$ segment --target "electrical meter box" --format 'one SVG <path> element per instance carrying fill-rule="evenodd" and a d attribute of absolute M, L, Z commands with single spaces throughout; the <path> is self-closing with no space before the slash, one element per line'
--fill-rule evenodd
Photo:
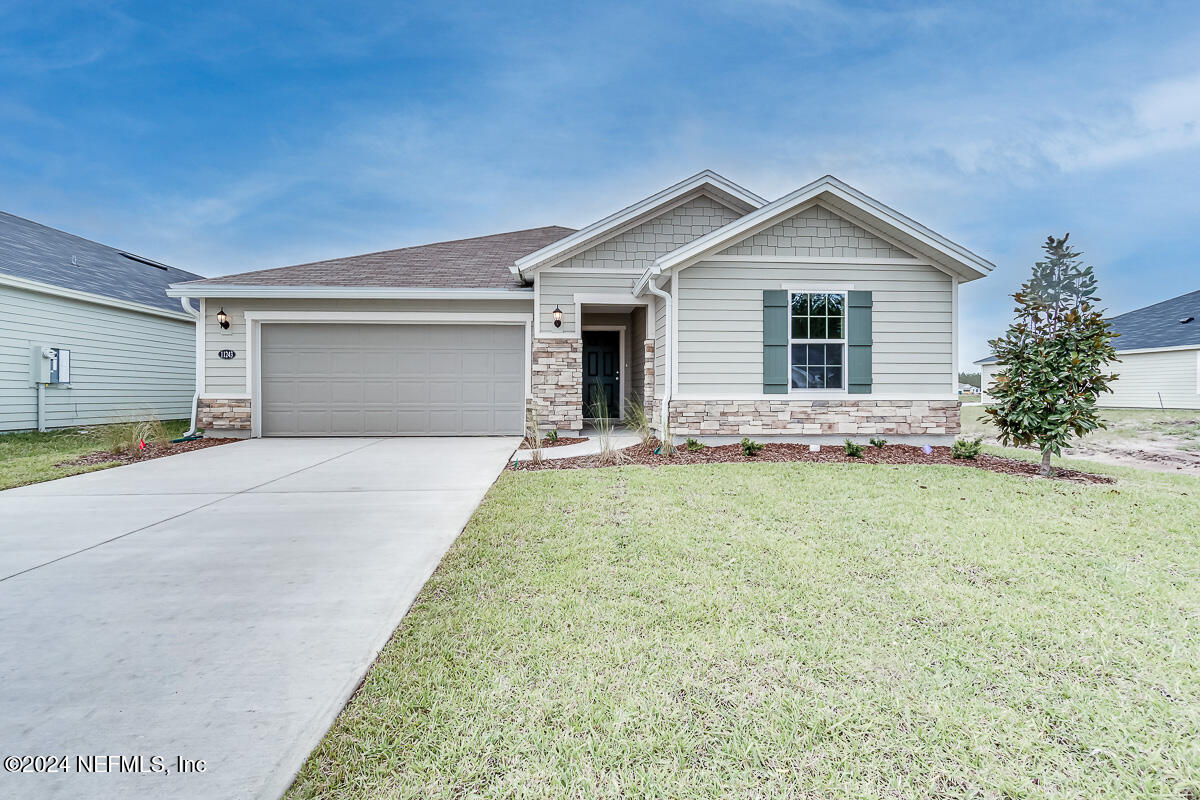
<path fill-rule="evenodd" d="M 62 348 L 36 346 L 30 351 L 33 383 L 50 384 L 65 384 L 70 382 L 70 350 Z"/>

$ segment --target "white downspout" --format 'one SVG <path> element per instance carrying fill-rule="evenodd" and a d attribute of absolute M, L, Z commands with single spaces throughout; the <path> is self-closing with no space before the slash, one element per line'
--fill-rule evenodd
<path fill-rule="evenodd" d="M 180 302 L 185 312 L 195 318 L 197 327 L 196 378 L 196 384 L 191 406 L 190 428 L 181 438 L 187 438 L 195 435 L 197 426 L 198 402 L 202 387 L 200 385 L 200 370 L 201 360 L 204 356 L 199 346 L 199 326 L 203 324 L 199 311 L 191 305 L 191 299 L 187 297 L 181 297 Z"/>
<path fill-rule="evenodd" d="M 672 381 L 672 342 L 671 338 L 673 309 L 671 294 L 659 288 L 656 284 L 652 275 L 645 287 L 664 303 L 664 342 L 665 346 L 664 359 L 664 386 L 663 397 L 660 404 L 661 413 L 660 432 L 664 436 L 669 428 L 669 406 L 671 397 Z"/>

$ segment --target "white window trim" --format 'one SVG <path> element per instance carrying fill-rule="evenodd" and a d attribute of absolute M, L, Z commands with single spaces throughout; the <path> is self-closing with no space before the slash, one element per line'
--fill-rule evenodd
<path fill-rule="evenodd" d="M 382 324 L 523 325 L 525 337 L 524 360 L 525 392 L 527 401 L 532 395 L 532 352 L 533 316 L 528 313 L 479 313 L 391 311 L 311 311 L 256 310 L 244 312 L 246 345 L 246 393 L 251 397 L 251 437 L 261 437 L 261 325 L 275 323 L 309 323 L 320 324 L 353 323 Z"/>
<path fill-rule="evenodd" d="M 848 331 L 848 293 L 851 289 L 844 287 L 812 287 L 792 285 L 784 287 L 788 292 L 788 362 L 787 375 L 789 395 L 799 397 L 824 396 L 842 396 L 848 394 L 848 339 L 845 335 Z M 791 311 L 793 294 L 831 293 L 843 294 L 843 337 L 839 339 L 792 339 Z M 795 388 L 791 386 L 792 364 L 792 344 L 835 344 L 839 342 L 842 346 L 842 387 L 817 389 L 805 388 Z"/>

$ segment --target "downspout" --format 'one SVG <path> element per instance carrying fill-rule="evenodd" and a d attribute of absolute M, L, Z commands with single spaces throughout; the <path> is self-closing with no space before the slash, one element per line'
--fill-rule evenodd
<path fill-rule="evenodd" d="M 196 374 L 197 382 L 191 405 L 190 429 L 182 437 L 173 441 L 178 442 L 194 438 L 198 438 L 196 433 L 198 409 L 198 402 L 202 387 L 199 384 L 199 373 L 200 359 L 204 357 L 198 346 L 199 326 L 203 324 L 199 310 L 191 306 L 191 299 L 187 297 L 181 297 L 180 302 L 185 312 L 192 316 L 196 320 L 197 330 L 197 355 Z"/>
<path fill-rule="evenodd" d="M 660 430 L 661 434 L 665 435 L 669 428 L 669 409 L 672 387 L 672 342 L 671 338 L 673 309 L 671 295 L 657 286 L 652 274 L 646 285 L 647 289 L 664 303 L 664 342 L 665 346 L 664 359 L 664 386 L 663 397 L 660 404 L 661 413 Z"/>

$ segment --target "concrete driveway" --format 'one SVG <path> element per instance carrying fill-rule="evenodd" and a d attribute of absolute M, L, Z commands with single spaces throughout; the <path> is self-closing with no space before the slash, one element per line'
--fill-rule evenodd
<path fill-rule="evenodd" d="M 0 774 L 0 796 L 30 798 L 278 798 L 324 733 L 518 444 L 517 438 L 283 439 L 251 440 L 0 493 L 0 756 L 68 756 L 45 769 L 69 769 L 68 774 Z M 76 756 L 96 756 L 96 773 L 80 774 Z M 177 774 L 177 767 L 200 761 L 193 773 Z"/>

